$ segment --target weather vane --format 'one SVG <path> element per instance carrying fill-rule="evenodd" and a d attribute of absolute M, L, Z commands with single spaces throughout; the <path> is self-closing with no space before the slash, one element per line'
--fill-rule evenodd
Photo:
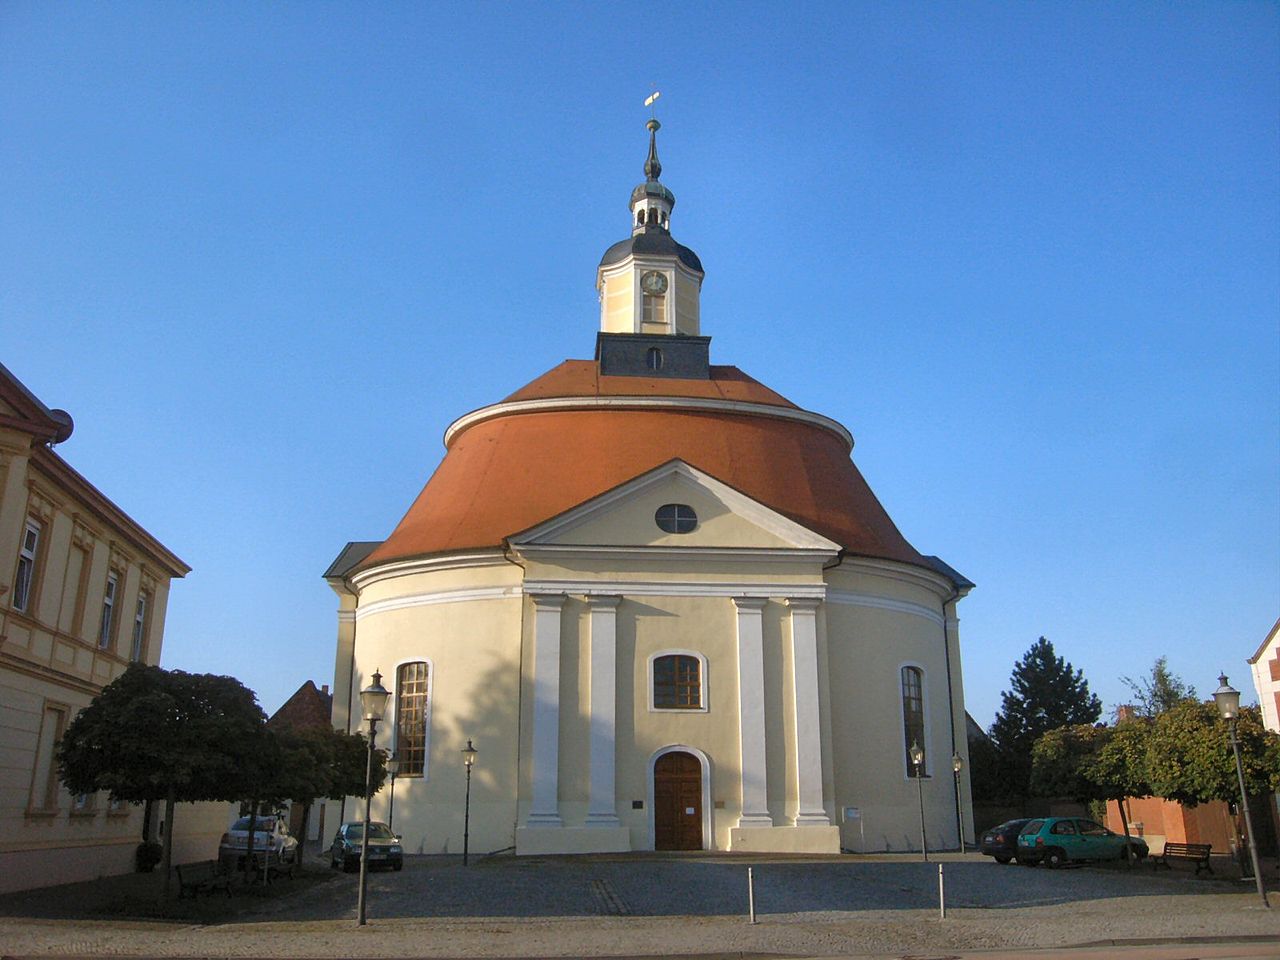
<path fill-rule="evenodd" d="M 651 108 L 651 117 L 656 119 L 656 108 L 655 104 L 661 95 L 660 91 L 656 90 L 644 101 L 644 106 Z"/>

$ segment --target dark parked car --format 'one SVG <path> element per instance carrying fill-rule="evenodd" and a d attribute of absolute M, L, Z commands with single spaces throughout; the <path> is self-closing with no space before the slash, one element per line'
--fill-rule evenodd
<path fill-rule="evenodd" d="M 368 844 L 370 869 L 380 866 L 388 866 L 397 871 L 403 868 L 403 852 L 400 836 L 394 834 L 386 823 L 374 821 L 370 823 Z M 348 872 L 357 869 L 360 863 L 364 826 L 362 822 L 350 822 L 342 825 L 337 832 L 331 848 L 331 866 L 336 869 L 340 867 Z"/>
<path fill-rule="evenodd" d="M 1144 859 L 1149 851 L 1146 842 L 1139 837 L 1119 835 L 1091 820 L 1067 817 L 1049 817 L 1031 820 L 1018 836 L 1018 859 L 1021 864 L 1033 865 L 1042 861 L 1052 868 L 1071 861 L 1114 859 Z"/>
<path fill-rule="evenodd" d="M 1018 852 L 1017 844 L 1018 836 L 1024 827 L 1030 822 L 1030 818 L 1024 818 L 1007 821 L 991 828 L 981 836 L 980 853 L 991 856 L 1000 864 L 1006 864 L 1017 858 Z"/>

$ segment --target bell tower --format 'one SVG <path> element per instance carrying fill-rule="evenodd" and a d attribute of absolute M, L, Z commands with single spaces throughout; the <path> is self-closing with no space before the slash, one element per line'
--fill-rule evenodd
<path fill-rule="evenodd" d="M 630 196 L 631 236 L 607 249 L 596 274 L 601 308 L 601 332 L 609 334 L 643 334 L 653 336 L 700 336 L 699 309 L 700 290 L 704 274 L 700 260 L 693 251 L 674 240 L 670 233 L 670 220 L 675 204 L 675 195 L 660 182 L 662 167 L 657 154 L 656 135 L 661 126 L 655 117 L 646 123 L 649 134 L 649 150 L 644 166 L 645 181 L 635 187 Z"/>

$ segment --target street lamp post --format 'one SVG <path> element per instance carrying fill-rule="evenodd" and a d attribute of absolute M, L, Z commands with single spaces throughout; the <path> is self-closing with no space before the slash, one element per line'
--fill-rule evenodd
<path fill-rule="evenodd" d="M 469 860 L 469 806 L 470 788 L 472 767 L 479 752 L 473 747 L 471 738 L 469 738 L 465 749 L 461 751 L 463 755 L 466 772 L 466 787 L 464 811 L 464 866 L 468 866 Z"/>
<path fill-rule="evenodd" d="M 961 775 L 964 765 L 964 761 L 957 749 L 953 754 L 952 761 L 952 767 L 954 775 L 958 841 L 958 848 L 962 854 L 965 850 L 961 790 Z"/>
<path fill-rule="evenodd" d="M 366 906 L 368 847 L 370 824 L 370 807 L 372 792 L 372 774 L 377 725 L 382 718 L 390 693 L 381 685 L 381 674 L 375 669 L 371 685 L 360 692 L 360 697 L 363 716 L 369 725 L 369 738 L 366 769 L 365 796 L 358 897 L 358 925 L 366 925 Z"/>
<path fill-rule="evenodd" d="M 1246 791 L 1242 764 L 1236 734 L 1236 729 L 1239 712 L 1240 693 L 1228 685 L 1226 675 L 1222 674 L 1219 678 L 1220 686 L 1214 693 L 1215 702 L 1222 718 L 1228 721 L 1231 746 L 1233 750 L 1239 785 L 1241 804 L 1244 814 L 1252 867 L 1258 893 L 1265 908 L 1270 908 L 1259 863 L 1257 848 Z"/>
<path fill-rule="evenodd" d="M 923 860 L 927 862 L 928 857 L 924 810 L 922 781 L 923 777 L 923 766 L 925 755 L 924 750 L 914 740 L 909 752 L 911 761 L 914 767 L 918 790 L 921 842 Z"/>
<path fill-rule="evenodd" d="M 394 792 L 396 777 L 400 767 L 400 760 L 397 754 L 392 754 L 385 762 L 386 769 L 390 777 L 390 790 L 388 812 L 388 827 L 394 832 L 393 824 L 394 804 Z"/>

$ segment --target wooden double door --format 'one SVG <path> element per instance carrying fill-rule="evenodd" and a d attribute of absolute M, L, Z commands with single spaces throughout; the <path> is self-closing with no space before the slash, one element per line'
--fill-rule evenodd
<path fill-rule="evenodd" d="M 657 759 L 654 769 L 654 821 L 656 850 L 703 850 L 702 765 L 698 758 L 687 752 L 677 751 L 665 754 Z"/>

